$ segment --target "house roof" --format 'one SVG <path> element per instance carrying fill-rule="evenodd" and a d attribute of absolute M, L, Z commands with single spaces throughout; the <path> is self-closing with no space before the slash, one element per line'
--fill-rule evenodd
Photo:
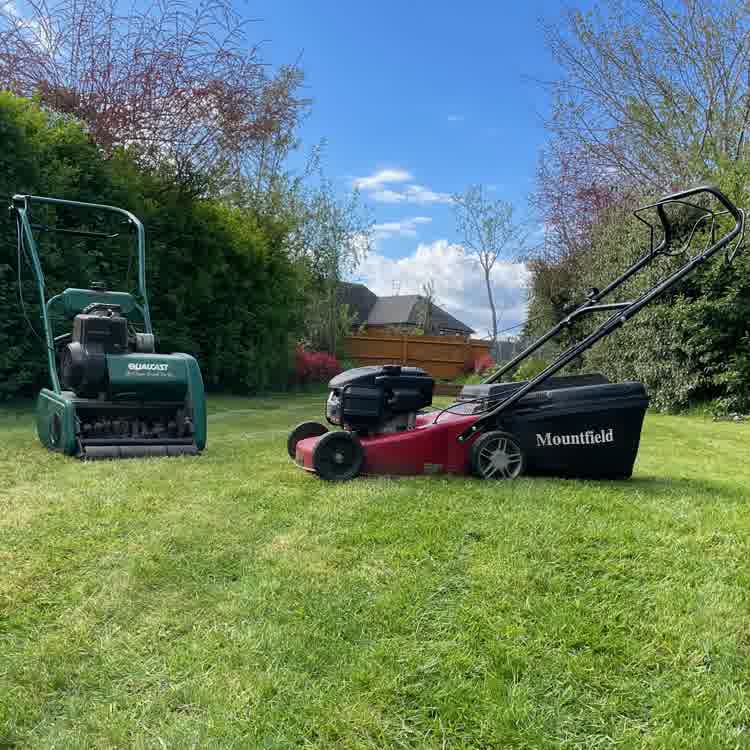
<path fill-rule="evenodd" d="M 365 285 L 357 283 L 348 283 L 344 282 L 339 285 L 337 295 L 339 304 L 346 304 L 353 315 L 355 324 L 361 324 L 367 322 L 370 314 L 378 299 L 376 295 L 368 288 Z"/>
<path fill-rule="evenodd" d="M 418 295 L 399 295 L 395 296 L 378 297 L 376 302 L 370 313 L 367 322 L 371 325 L 394 325 L 415 324 L 417 321 L 412 319 L 415 305 L 419 298 Z"/>
<path fill-rule="evenodd" d="M 433 304 L 432 317 L 432 327 L 438 330 L 443 330 L 456 331 L 467 334 L 475 333 L 474 330 L 438 306 Z"/>
<path fill-rule="evenodd" d="M 396 296 L 378 297 L 367 318 L 367 323 L 374 326 L 379 325 L 419 325 L 420 321 L 421 305 L 425 300 L 421 295 L 398 295 Z M 437 305 L 433 305 L 432 316 L 432 328 L 438 330 L 445 330 L 468 334 L 474 333 L 472 329 Z"/>

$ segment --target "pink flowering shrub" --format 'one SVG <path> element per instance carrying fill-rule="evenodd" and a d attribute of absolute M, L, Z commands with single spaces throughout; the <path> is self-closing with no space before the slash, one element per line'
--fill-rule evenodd
<path fill-rule="evenodd" d="M 474 372 L 479 375 L 482 375 L 491 369 L 495 367 L 496 364 L 492 357 L 488 354 L 484 354 L 477 357 L 474 362 Z"/>
<path fill-rule="evenodd" d="M 314 352 L 308 351 L 301 347 L 298 347 L 295 354 L 295 380 L 298 384 L 326 382 L 343 370 L 336 357 L 324 352 Z"/>

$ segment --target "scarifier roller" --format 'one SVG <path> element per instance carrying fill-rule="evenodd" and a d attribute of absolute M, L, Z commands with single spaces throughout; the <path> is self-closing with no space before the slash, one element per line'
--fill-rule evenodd
<path fill-rule="evenodd" d="M 38 395 L 36 417 L 38 436 L 47 449 L 83 459 L 95 459 L 198 454 L 206 445 L 206 412 L 204 386 L 198 362 L 185 353 L 156 354 L 145 281 L 145 232 L 142 224 L 132 213 L 116 207 L 28 195 L 14 195 L 10 208 L 17 226 L 19 276 L 23 259 L 31 266 L 38 290 L 51 387 L 42 389 Z M 137 292 L 109 291 L 104 282 L 89 282 L 89 288 L 69 288 L 48 299 L 34 232 L 51 232 L 91 239 L 113 239 L 121 234 L 35 224 L 31 212 L 35 205 L 78 209 L 119 215 L 125 228 L 135 237 L 138 266 Z M 54 336 L 51 319 L 61 317 L 73 324 L 70 332 Z"/>

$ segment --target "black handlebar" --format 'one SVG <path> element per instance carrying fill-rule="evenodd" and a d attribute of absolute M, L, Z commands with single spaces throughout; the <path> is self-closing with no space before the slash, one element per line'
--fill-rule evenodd
<path fill-rule="evenodd" d="M 674 202 L 681 201 L 691 196 L 703 193 L 708 193 L 714 196 L 735 219 L 739 223 L 742 219 L 742 215 L 740 211 L 726 196 L 719 188 L 709 185 L 703 185 L 669 195 L 659 200 L 657 204 L 664 204 L 670 202 Z"/>
<path fill-rule="evenodd" d="M 641 213 L 655 208 L 663 233 L 663 239 L 657 248 L 652 248 L 653 253 L 668 249 L 673 238 L 672 226 L 664 209 L 666 205 L 676 203 L 691 206 L 703 211 L 706 216 L 716 216 L 717 212 L 687 201 L 687 199 L 697 195 L 708 194 L 712 196 L 723 206 L 724 210 L 718 213 L 730 213 L 735 220 L 737 225 L 742 227 L 744 223 L 744 215 L 719 188 L 711 185 L 703 185 L 668 195 L 651 204 L 641 207 L 634 212 L 636 218 L 651 227 L 650 223 L 641 217 Z"/>
<path fill-rule="evenodd" d="M 580 306 L 484 382 L 489 383 L 496 382 L 504 373 L 513 368 L 565 328 L 578 316 L 591 313 L 612 312 L 612 316 L 582 340 L 561 353 L 550 365 L 500 402 L 462 432 L 458 439 L 461 443 L 491 424 L 495 424 L 499 414 L 510 407 L 600 340 L 624 324 L 646 306 L 723 248 L 728 248 L 730 243 L 735 243 L 731 252 L 727 249 L 727 262 L 730 263 L 743 244 L 745 213 L 734 205 L 718 188 L 711 186 L 701 186 L 668 195 L 652 204 L 636 210 L 633 214 L 651 230 L 651 249 L 603 290 L 592 289 Z M 664 209 L 666 205 L 675 203 L 690 206 L 704 213 L 694 226 L 687 243 L 689 245 L 699 223 L 708 216 L 712 217 L 711 244 L 670 272 L 667 277 L 633 300 L 602 305 L 601 300 L 655 260 L 659 254 L 668 253 L 673 236 L 672 226 Z M 731 213 L 736 225 L 717 241 L 714 236 L 714 224 L 716 215 Z M 640 216 L 641 212 L 654 209 L 658 215 L 664 235 L 658 247 L 653 246 L 653 224 Z M 724 211 L 713 211 L 688 201 L 691 196 L 708 193 L 724 206 Z"/>

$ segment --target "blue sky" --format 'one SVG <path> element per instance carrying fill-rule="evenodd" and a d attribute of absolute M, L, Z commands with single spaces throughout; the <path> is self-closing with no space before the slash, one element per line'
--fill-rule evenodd
<path fill-rule="evenodd" d="M 265 0 L 237 4 L 241 14 L 258 20 L 250 30 L 251 38 L 267 40 L 263 53 L 270 64 L 300 60 L 306 74 L 306 93 L 313 101 L 312 110 L 300 133 L 306 149 L 325 138 L 325 171 L 343 191 L 357 184 L 376 224 L 375 246 L 357 275 L 379 294 L 390 294 L 397 282 L 401 293 L 415 293 L 428 277 L 435 281 L 439 303 L 485 334 L 490 323 L 478 272 L 461 255 L 448 196 L 473 183 L 483 183 L 495 196 L 512 202 L 520 215 L 527 215 L 527 198 L 532 187 L 539 151 L 546 137 L 542 122 L 549 98 L 530 78 L 549 78 L 556 72 L 545 47 L 539 19 L 556 18 L 562 5 L 555 1 L 442 3 L 381 1 L 377 3 L 287 0 Z M 524 319 L 524 267 L 511 262 L 500 265 L 492 279 L 504 326 Z"/>

